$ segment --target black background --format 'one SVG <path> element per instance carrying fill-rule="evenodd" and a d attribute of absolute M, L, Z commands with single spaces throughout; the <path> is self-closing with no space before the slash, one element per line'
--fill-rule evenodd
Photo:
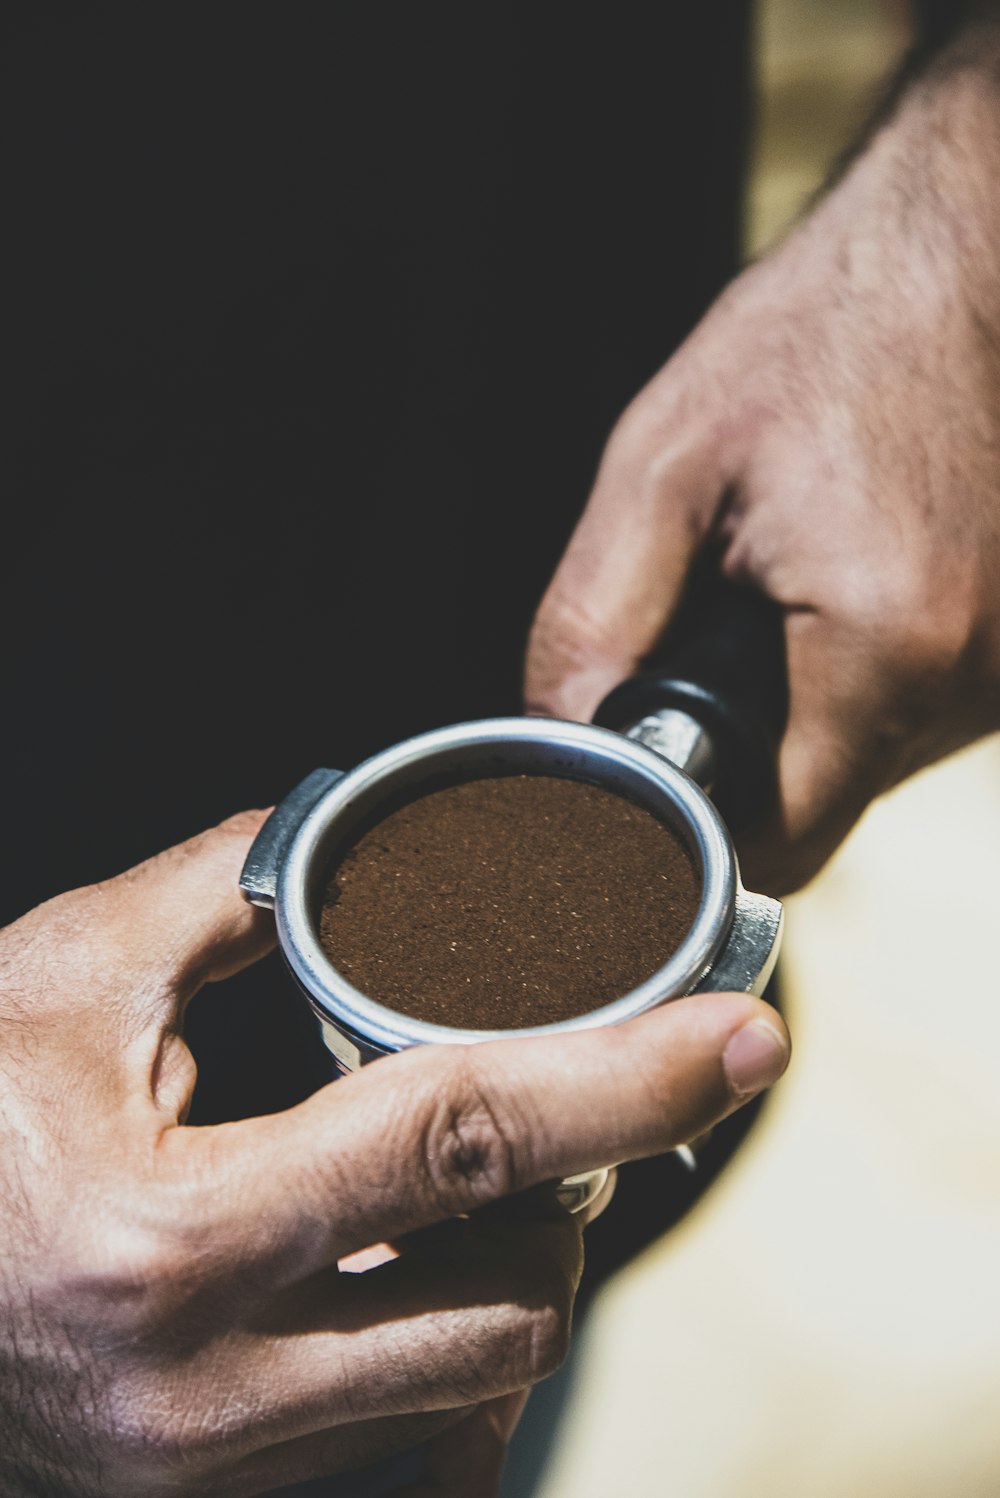
<path fill-rule="evenodd" d="M 348 766 L 373 750 L 433 724 L 518 709 L 523 636 L 581 504 L 614 418 L 690 327 L 736 265 L 746 92 L 746 15 L 743 5 L 294 4 L 36 5 L 8 14 L 0 103 L 8 298 L 5 423 L 7 712 L 6 917 L 60 890 L 110 875 L 244 806 L 269 804 L 318 763 Z M 282 1107 L 320 1079 L 279 967 L 274 960 L 195 1003 L 189 1028 L 202 1067 L 195 1120 Z"/>

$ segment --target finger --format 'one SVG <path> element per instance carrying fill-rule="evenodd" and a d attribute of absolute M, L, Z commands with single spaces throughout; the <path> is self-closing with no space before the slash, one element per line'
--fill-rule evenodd
<path fill-rule="evenodd" d="M 776 805 L 765 821 L 739 843 L 740 863 L 747 886 L 781 897 L 801 888 L 822 868 L 874 800 L 908 774 L 957 746 L 957 742 L 938 745 L 937 753 L 922 758 L 913 716 L 901 699 L 900 684 L 886 667 L 880 630 L 846 629 L 815 608 L 787 612 L 785 630 L 789 686 L 789 718 L 778 753 Z"/>
<path fill-rule="evenodd" d="M 634 671 L 662 633 L 677 604 L 694 555 L 711 528 L 727 486 L 721 446 L 702 417 L 684 409 L 685 378 L 676 362 L 636 401 L 609 441 L 589 500 L 541 604 L 531 630 L 526 661 L 525 696 L 529 710 L 588 721 L 608 690 Z"/>
<path fill-rule="evenodd" d="M 233 1462 L 229 1459 L 203 1478 L 198 1490 L 204 1498 L 246 1498 L 322 1478 L 351 1473 L 377 1462 L 387 1484 L 405 1482 L 424 1467 L 425 1451 L 413 1449 L 432 1442 L 442 1433 L 470 1417 L 471 1411 L 461 1408 L 403 1416 L 385 1417 L 333 1427 L 310 1436 L 276 1444 L 270 1448 Z M 381 1484 L 369 1487 L 359 1476 L 357 1492 L 366 1494 L 384 1491 Z M 347 1491 L 352 1494 L 356 1489 L 348 1481 Z"/>
<path fill-rule="evenodd" d="M 72 969 L 74 995 L 100 1009 L 106 1020 L 124 1009 L 132 1020 L 137 1006 L 159 1017 L 178 1015 L 192 995 L 206 982 L 222 979 L 259 958 L 273 945 L 273 921 L 242 899 L 237 882 L 248 847 L 267 813 L 246 811 L 104 883 L 64 896 L 34 914 L 49 913 L 60 929 L 60 940 L 50 943 L 57 958 Z"/>
<path fill-rule="evenodd" d="M 582 1268 L 581 1230 L 567 1214 L 560 1212 L 543 1221 L 467 1223 L 463 1240 L 430 1256 L 414 1252 L 361 1275 L 341 1276 L 329 1270 L 304 1282 L 249 1315 L 223 1340 L 193 1354 L 187 1365 L 189 1389 L 198 1390 L 207 1463 L 221 1431 L 233 1457 L 324 1431 L 341 1422 L 468 1406 L 518 1390 L 553 1372 L 566 1354 L 574 1295 Z M 188 1459 L 197 1462 L 200 1452 L 189 1448 Z"/>
<path fill-rule="evenodd" d="M 528 1391 L 520 1391 L 502 1399 L 489 1402 L 481 1406 L 465 1419 L 434 1438 L 427 1447 L 424 1460 L 424 1475 L 420 1481 L 395 1490 L 391 1498 L 492 1498 L 498 1489 L 506 1457 L 508 1444 L 528 1398 Z"/>
<path fill-rule="evenodd" d="M 260 957 L 273 943 L 273 920 L 242 899 L 237 882 L 250 844 L 269 813 L 256 811 L 237 814 L 215 827 L 160 854 L 102 888 L 112 898 L 118 923 L 130 933 L 130 961 L 137 957 L 147 972 L 172 982 L 187 998 L 205 983 L 223 979 Z"/>
<path fill-rule="evenodd" d="M 281 1487 L 349 1472 L 378 1463 L 380 1479 L 402 1481 L 418 1471 L 427 1474 L 418 1482 L 391 1489 L 391 1498 L 423 1498 L 425 1491 L 433 1498 L 489 1498 L 496 1488 L 511 1434 L 528 1396 L 524 1391 L 489 1402 L 479 1410 L 460 1409 L 380 1418 L 335 1427 L 301 1439 L 285 1442 L 221 1469 L 205 1479 L 199 1491 L 207 1498 L 246 1498 Z M 376 1491 L 359 1478 L 360 1488 L 365 1492 Z"/>
<path fill-rule="evenodd" d="M 873 799 L 892 783 L 906 734 L 893 730 L 892 685 L 880 667 L 873 644 L 837 626 L 835 621 L 814 610 L 790 614 L 785 622 L 790 694 L 789 720 L 778 758 L 778 807 L 752 843 L 741 847 L 741 863 L 749 885 L 778 894 L 788 893 L 806 883 L 827 860 Z"/>
<path fill-rule="evenodd" d="M 422 1228 L 412 1233 L 396 1238 L 391 1245 L 383 1243 L 340 1260 L 338 1266 L 342 1272 L 362 1272 L 387 1262 L 403 1253 L 419 1252 L 432 1257 L 442 1248 L 449 1249 L 467 1236 L 469 1217 L 454 1217 Z M 565 1218 L 568 1209 L 561 1203 L 557 1182 L 548 1182 L 488 1204 L 470 1217 L 477 1225 L 493 1223 L 542 1221 Z M 576 1224 L 582 1226 L 592 1219 L 588 1211 L 571 1214 Z"/>
<path fill-rule="evenodd" d="M 259 1263 L 267 1274 L 287 1280 L 381 1240 L 389 1240 L 545 1181 L 668 1150 L 702 1132 L 779 1075 L 788 1061 L 788 1040 L 782 1022 L 770 1007 L 743 993 L 680 999 L 616 1028 L 461 1046 L 426 1047 L 387 1058 L 332 1085 L 285 1114 L 189 1132 L 164 1141 L 160 1167 L 203 1186 L 189 1211 L 203 1239 L 231 1260 Z M 761 1062 L 754 1074 L 735 1065 L 756 1043 Z"/>

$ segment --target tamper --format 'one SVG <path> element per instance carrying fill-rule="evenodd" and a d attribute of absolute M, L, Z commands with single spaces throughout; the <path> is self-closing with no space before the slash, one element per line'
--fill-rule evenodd
<path fill-rule="evenodd" d="M 435 729 L 381 751 L 347 772 L 318 768 L 284 798 L 258 833 L 242 871 L 240 886 L 248 901 L 274 909 L 279 945 L 289 969 L 313 1009 L 336 1071 L 345 1074 L 387 1053 L 425 1043 L 476 1043 L 495 1038 L 612 1026 L 665 1001 L 700 991 L 739 990 L 761 994 L 776 965 L 783 914 L 778 901 L 744 889 L 724 812 L 737 829 L 764 811 L 773 793 L 775 752 L 786 712 L 779 618 L 768 604 L 726 583 L 714 589 L 700 589 L 693 624 L 690 611 L 673 632 L 659 664 L 622 684 L 601 704 L 593 725 L 540 717 L 492 718 Z M 354 987 L 333 964 L 319 942 L 319 910 L 330 869 L 363 828 L 393 806 L 443 785 L 477 778 L 520 774 L 558 776 L 600 785 L 644 808 L 669 826 L 686 846 L 700 880 L 700 901 L 683 943 L 647 981 L 610 1003 L 558 1023 L 505 1031 L 438 1025 L 389 1009 Z M 562 1184 L 561 1195 L 576 1210 L 594 1198 L 607 1173 L 600 1172 Z"/>

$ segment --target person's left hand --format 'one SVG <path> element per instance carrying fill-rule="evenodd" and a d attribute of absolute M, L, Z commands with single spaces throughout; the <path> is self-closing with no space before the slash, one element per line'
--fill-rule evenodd
<path fill-rule="evenodd" d="M 510 1393 L 553 1370 L 564 1353 L 581 1261 L 580 1226 L 542 1184 L 449 1222 L 446 1176 L 424 1159 L 466 1094 L 461 1056 L 424 1049 L 331 1085 L 288 1113 L 211 1127 L 183 1126 L 196 1076 L 181 1034 L 185 1004 L 203 983 L 222 978 L 262 955 L 273 942 L 273 921 L 239 898 L 237 875 L 261 815 L 240 816 L 106 883 L 60 896 L 24 916 L 0 935 L 0 1432 L 0 1489 L 6 1498 L 248 1497 L 282 1485 L 358 1467 L 426 1441 L 427 1491 L 440 1498 L 492 1494 L 524 1395 Z"/>
<path fill-rule="evenodd" d="M 262 815 L 240 816 L 106 883 L 66 894 L 30 912 L 0 934 L 0 1411 L 0 1491 L 11 1498 L 240 1498 L 362 1465 L 455 1428 L 429 1450 L 421 1498 L 489 1498 L 521 1390 L 554 1371 L 565 1354 L 581 1260 L 581 1226 L 553 1201 L 553 1180 L 676 1147 L 745 1102 L 784 1071 L 789 1046 L 780 1017 L 746 993 L 696 995 L 608 1030 L 413 1049 L 378 1061 L 283 1113 L 208 1128 L 185 1125 L 195 1072 L 182 1032 L 185 1006 L 199 988 L 256 960 L 273 942 L 273 921 L 241 900 L 236 879 Z M 400 1244 L 399 1257 L 356 1274 L 342 1272 L 347 1260 L 378 1243 Z"/>

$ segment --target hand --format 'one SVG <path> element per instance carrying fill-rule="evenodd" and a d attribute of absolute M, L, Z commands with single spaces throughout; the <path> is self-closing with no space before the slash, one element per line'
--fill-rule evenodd
<path fill-rule="evenodd" d="M 527 656 L 526 695 L 532 709 L 587 720 L 610 687 L 634 671 L 668 622 L 697 551 L 709 541 L 722 545 L 725 573 L 769 593 L 784 609 L 791 715 L 779 758 L 780 804 L 775 819 L 744 860 L 757 887 L 790 890 L 814 874 L 872 798 L 918 768 L 1000 724 L 1000 205 L 995 190 L 995 162 L 1000 151 L 1000 100 L 990 74 L 1000 52 L 997 27 L 986 27 L 916 85 L 849 174 L 777 251 L 735 281 L 689 340 L 625 413 L 608 444 L 592 496 L 538 613 Z"/>
<path fill-rule="evenodd" d="M 250 1494 L 366 1461 L 426 1438 L 479 1407 L 468 1425 L 430 1448 L 425 1493 L 440 1498 L 489 1493 L 513 1413 L 509 1396 L 551 1371 L 563 1357 L 581 1256 L 578 1224 L 536 1199 L 535 1185 L 607 1162 L 662 1151 L 697 1134 L 780 1073 L 788 1055 L 783 1028 L 765 1004 L 741 994 L 682 1000 L 616 1031 L 405 1052 L 334 1084 L 285 1114 L 211 1128 L 184 1127 L 195 1071 L 180 1033 L 186 1004 L 199 987 L 256 960 L 272 943 L 272 920 L 241 901 L 235 881 L 260 815 L 244 815 L 109 882 L 49 901 L 0 936 L 0 1208 L 4 1225 L 0 1280 L 0 1489 L 11 1498 L 35 1493 L 91 1498 Z M 403 1241 L 401 1256 L 358 1275 L 337 1272 L 343 1258 L 382 1240 Z M 428 1226 L 470 1216 L 428 1236 Z"/>

